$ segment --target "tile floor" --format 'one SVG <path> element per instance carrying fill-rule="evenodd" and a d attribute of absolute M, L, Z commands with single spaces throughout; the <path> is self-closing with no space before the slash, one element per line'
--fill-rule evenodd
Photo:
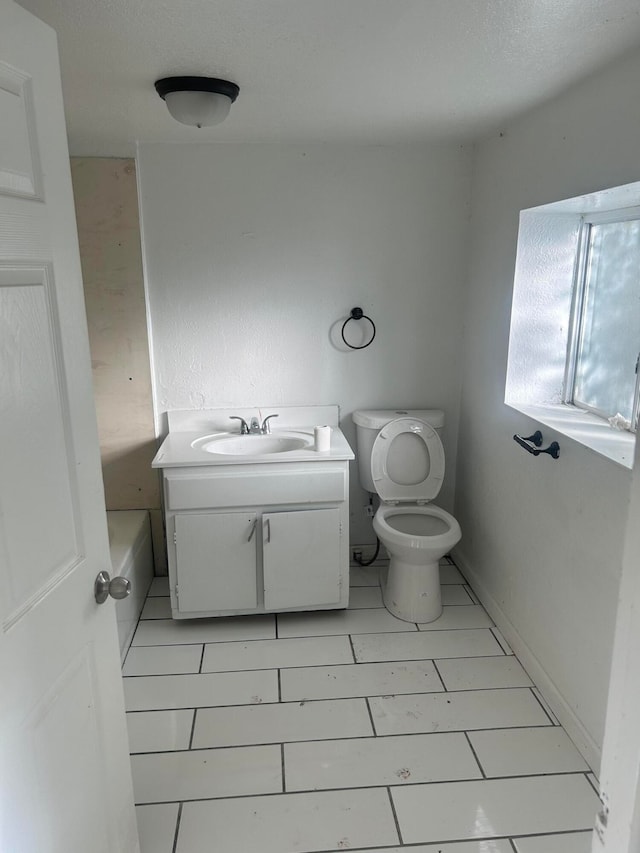
<path fill-rule="evenodd" d="M 383 609 L 378 579 L 381 568 L 352 568 L 349 610 L 175 622 L 170 619 L 167 579 L 155 579 L 123 669 L 133 777 L 142 853 L 305 853 L 340 850 L 421 853 L 590 853 L 591 828 L 598 805 L 595 778 L 456 568 L 450 561 L 441 567 L 444 613 L 437 622 L 425 625 L 400 622 Z"/>

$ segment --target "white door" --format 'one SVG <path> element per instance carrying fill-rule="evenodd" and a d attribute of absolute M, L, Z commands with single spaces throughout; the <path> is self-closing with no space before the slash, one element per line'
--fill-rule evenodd
<path fill-rule="evenodd" d="M 340 542 L 340 510 L 336 508 L 321 509 L 263 514 L 263 534 L 264 600 L 266 610 L 277 610 L 296 607 L 309 607 L 336 604 L 340 599 L 340 567 L 341 563 Z"/>
<path fill-rule="evenodd" d="M 128 853 L 139 850 L 136 833 L 113 599 L 98 607 L 92 591 L 98 571 L 110 568 L 98 445 L 92 397 L 90 366 L 55 33 L 14 3 L 0 0 L 0 804 L 0 850 L 7 853 Z"/>

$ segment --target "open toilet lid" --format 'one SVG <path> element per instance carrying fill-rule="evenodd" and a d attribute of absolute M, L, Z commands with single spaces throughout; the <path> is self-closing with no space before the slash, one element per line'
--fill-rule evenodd
<path fill-rule="evenodd" d="M 425 502 L 433 500 L 441 489 L 445 468 L 444 448 L 438 434 L 430 424 L 417 418 L 407 417 L 393 420 L 381 429 L 374 442 L 371 455 L 371 471 L 376 490 L 382 500 L 388 502 Z M 404 435 L 405 453 L 398 453 Z M 412 434 L 418 441 L 411 439 Z"/>

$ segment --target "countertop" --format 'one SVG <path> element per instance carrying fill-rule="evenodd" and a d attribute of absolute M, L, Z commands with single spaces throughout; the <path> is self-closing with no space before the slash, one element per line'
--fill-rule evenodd
<path fill-rule="evenodd" d="M 220 466 L 258 464 L 341 461 L 354 459 L 355 455 L 339 427 L 332 427 L 330 449 L 325 452 L 319 452 L 314 449 L 314 427 L 296 427 L 279 430 L 274 428 L 270 434 L 274 437 L 290 435 L 295 432 L 309 438 L 309 446 L 301 449 L 275 453 L 234 455 L 211 453 L 194 444 L 205 438 L 226 437 L 240 438 L 238 432 L 172 431 L 164 440 L 152 462 L 152 468 L 163 468 L 201 466 Z M 249 435 L 241 438 L 250 442 L 254 436 Z"/>

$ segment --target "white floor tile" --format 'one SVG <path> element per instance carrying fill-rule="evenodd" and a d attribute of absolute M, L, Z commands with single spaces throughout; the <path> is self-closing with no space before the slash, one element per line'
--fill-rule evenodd
<path fill-rule="evenodd" d="M 171 618 L 171 609 L 170 598 L 166 597 L 149 597 L 146 601 L 141 613 L 141 619 L 164 619 Z"/>
<path fill-rule="evenodd" d="M 385 738 L 381 737 L 334 741 L 284 744 L 285 787 L 287 791 L 376 786 L 481 778 L 482 775 L 464 734 L 428 734 Z"/>
<path fill-rule="evenodd" d="M 384 607 L 381 588 L 378 586 L 363 586 L 359 587 L 351 587 L 349 594 L 349 609 L 358 609 Z"/>
<path fill-rule="evenodd" d="M 453 565 L 444 565 L 440 564 L 440 580 L 441 584 L 465 584 L 466 581 L 458 569 Z"/>
<path fill-rule="evenodd" d="M 211 619 L 175 620 L 148 620 L 140 623 L 134 636 L 133 646 L 176 644 L 185 644 L 262 639 L 271 639 L 275 637 L 275 619 L 273 615 L 242 617 L 244 616 Z"/>
<path fill-rule="evenodd" d="M 172 853 L 177 823 L 179 804 L 174 802 L 169 804 L 136 806 L 136 816 L 140 845 L 140 853 Z"/>
<path fill-rule="evenodd" d="M 192 708 L 206 706 L 221 706 L 241 704 L 255 704 L 278 701 L 277 673 L 273 671 L 257 671 L 188 675 L 143 676 L 124 679 L 125 706 L 128 711 Z"/>
<path fill-rule="evenodd" d="M 246 744 L 263 744 L 347 737 L 365 737 L 373 734 L 365 699 L 348 699 L 327 701 L 279 703 L 269 705 L 226 708 L 211 708 L 201 709 L 197 712 L 192 747 L 236 746 Z"/>
<path fill-rule="evenodd" d="M 213 838 L 217 849 L 226 853 L 285 853 L 311 853 L 315 851 L 350 849 L 361 847 L 399 844 L 387 790 L 370 788 L 365 790 L 352 790 L 347 793 L 331 791 L 263 797 L 250 797 L 207 803 L 184 803 L 176 853 L 199 853 L 210 850 Z"/>
<path fill-rule="evenodd" d="M 399 633 L 394 635 L 374 634 L 353 637 L 352 642 L 357 661 L 362 662 L 375 662 L 397 660 L 407 660 L 502 655 L 502 651 L 490 630 L 422 631 L 413 633 Z"/>
<path fill-rule="evenodd" d="M 483 658 L 453 658 L 437 660 L 436 664 L 441 677 L 447 690 L 455 691 L 462 690 L 519 687 L 531 686 L 532 682 L 516 658 L 512 656 L 492 656 Z"/>
<path fill-rule="evenodd" d="M 539 832 L 553 832 L 572 831 L 591 828 L 599 801 L 583 775 L 563 775 L 502 780 L 489 780 L 394 787 L 391 791 L 404 844 L 429 841 L 532 834 Z"/>
<path fill-rule="evenodd" d="M 340 610 L 278 614 L 278 638 L 353 634 L 383 632 L 395 632 L 418 631 L 415 625 L 396 618 L 383 608 L 370 609 Z"/>
<path fill-rule="evenodd" d="M 199 672 L 203 646 L 201 643 L 196 645 L 185 645 L 146 647 L 130 647 L 123 669 L 123 676 L 187 674 Z"/>
<path fill-rule="evenodd" d="M 368 700 L 377 734 L 382 735 L 474 730 L 483 729 L 550 725 L 549 720 L 530 690 L 524 689 L 507 689 L 401 696 L 375 697 Z"/>
<path fill-rule="evenodd" d="M 468 606 L 444 606 L 442 614 L 437 620 L 427 623 L 417 623 L 420 631 L 429 631 L 455 629 L 469 629 L 490 628 L 494 624 L 486 612 L 481 606 L 472 604 L 468 601 Z M 457 589 L 453 587 L 442 587 L 442 589 Z"/>
<path fill-rule="evenodd" d="M 564 731 L 559 726 L 543 728 L 474 732 L 469 735 L 473 747 L 487 777 L 534 775 L 532 774 L 585 772 L 590 769 Z"/>
<path fill-rule="evenodd" d="M 474 604 L 467 592 L 465 586 L 458 584 L 441 585 L 441 597 L 443 605 L 461 605 L 461 606 Z"/>
<path fill-rule="evenodd" d="M 350 587 L 369 586 L 380 586 L 380 565 L 374 565 L 367 567 L 356 566 L 352 565 L 350 568 Z"/>
<path fill-rule="evenodd" d="M 191 709 L 127 713 L 126 718 L 129 741 L 129 749 L 130 753 L 156 752 L 188 749 L 195 711 Z"/>
<path fill-rule="evenodd" d="M 131 756 L 134 796 L 137 804 L 167 802 L 278 792 L 282 790 L 281 749 L 275 746 L 258 746 L 235 749 L 198 750 Z"/>
<path fill-rule="evenodd" d="M 517 853 L 591 853 L 592 832 L 582 832 L 557 835 L 548 835 L 517 839 L 513 839 Z"/>
<path fill-rule="evenodd" d="M 267 669 L 347 663 L 354 661 L 348 637 L 344 636 L 330 637 L 320 637 L 250 641 L 246 643 L 217 643 L 206 645 L 203 662 L 202 672 Z"/>
<path fill-rule="evenodd" d="M 308 699 L 325 699 L 346 697 L 371 696 L 442 691 L 443 687 L 432 661 L 408 661 L 402 662 L 360 664 L 352 663 L 348 665 L 289 669 L 281 673 L 281 697 L 283 701 L 290 701 Z"/>
<path fill-rule="evenodd" d="M 167 576 L 161 577 L 154 577 L 147 595 L 148 597 L 161 596 L 169 596 L 169 580 Z"/>

